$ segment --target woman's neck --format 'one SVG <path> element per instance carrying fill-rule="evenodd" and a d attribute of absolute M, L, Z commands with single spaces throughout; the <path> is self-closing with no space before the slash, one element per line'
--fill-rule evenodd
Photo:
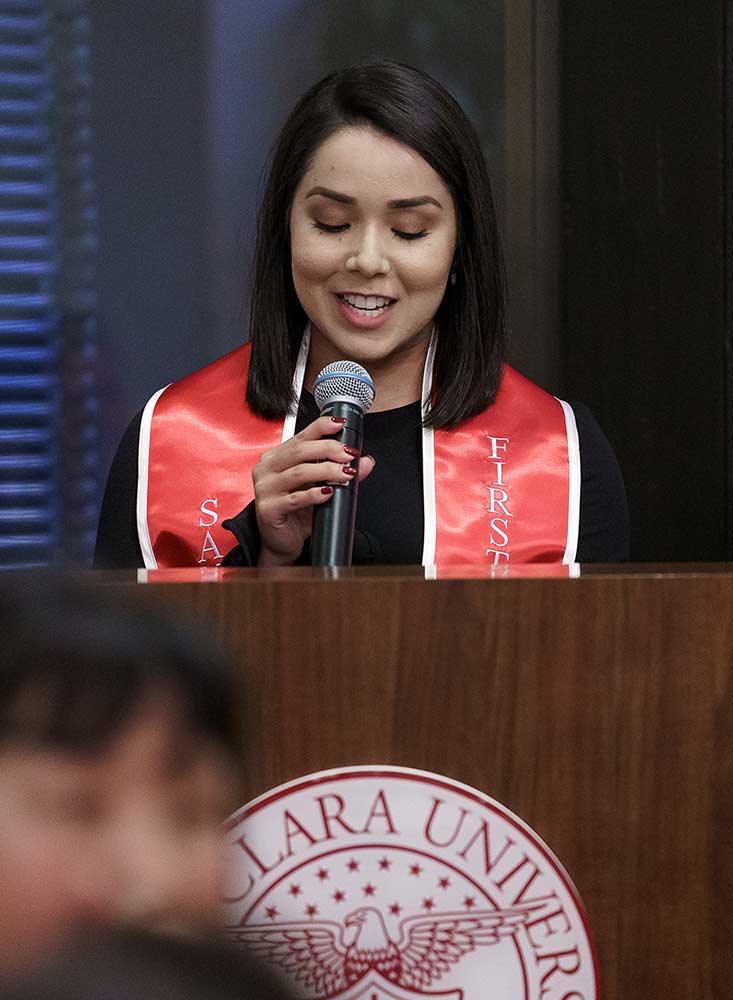
<path fill-rule="evenodd" d="M 339 360 L 354 360 L 366 368 L 375 384 L 376 394 L 369 412 L 376 412 L 397 408 L 421 399 L 424 366 L 430 341 L 430 330 L 385 358 L 371 358 L 366 356 L 345 358 L 320 333 L 315 327 L 311 327 L 311 339 L 304 384 L 311 392 L 316 376 L 326 365 Z"/>

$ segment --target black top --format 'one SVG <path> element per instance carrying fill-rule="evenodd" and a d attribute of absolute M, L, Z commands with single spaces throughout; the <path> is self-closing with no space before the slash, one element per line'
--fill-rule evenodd
<path fill-rule="evenodd" d="M 360 483 L 352 564 L 412 565 L 421 563 L 423 539 L 422 466 L 420 402 L 397 408 L 365 415 L 365 453 L 375 456 L 376 466 L 367 479 Z M 628 516 L 622 476 L 614 452 L 587 407 L 573 403 L 578 432 L 581 460 L 580 524 L 577 562 L 621 562 L 628 559 Z M 101 510 L 94 565 L 105 568 L 142 567 L 143 561 L 136 529 L 136 505 L 139 414 L 127 428 L 111 466 Z M 226 556 L 222 565 L 256 566 L 260 543 L 253 501 L 245 510 L 223 522 L 238 543 Z M 296 426 L 296 433 L 318 416 L 318 408 L 311 394 L 304 390 Z M 307 543 L 297 563 L 310 564 L 310 551 Z"/>

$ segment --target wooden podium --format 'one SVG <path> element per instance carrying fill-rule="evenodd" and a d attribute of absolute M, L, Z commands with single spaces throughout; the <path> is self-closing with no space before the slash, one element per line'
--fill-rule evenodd
<path fill-rule="evenodd" d="M 733 948 L 729 940 L 733 905 L 733 567 L 625 568 L 584 571 L 578 580 L 543 576 L 540 566 L 501 579 L 465 578 L 426 580 L 422 570 L 235 570 L 140 573 L 135 587 L 174 605 L 182 614 L 199 613 L 236 654 L 247 698 L 241 723 L 250 752 L 245 767 L 248 798 L 308 772 L 349 764 L 396 764 L 438 772 L 485 791 L 524 819 L 545 840 L 571 874 L 587 908 L 599 958 L 603 995 L 610 1000 L 686 1000 L 733 995 Z M 129 588 L 129 574 L 103 574 L 105 586 Z"/>

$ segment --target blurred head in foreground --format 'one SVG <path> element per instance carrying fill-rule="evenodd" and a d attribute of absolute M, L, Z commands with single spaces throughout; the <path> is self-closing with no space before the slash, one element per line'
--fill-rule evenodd
<path fill-rule="evenodd" d="M 283 987 L 268 971 L 246 959 L 229 945 L 207 941 L 179 940 L 147 933 L 115 932 L 100 937 L 90 944 L 74 948 L 39 974 L 31 976 L 27 982 L 3 994 L 4 1000 L 106 1000 L 172 1000 L 287 1000 L 288 995 Z"/>
<path fill-rule="evenodd" d="M 230 674 L 210 643 L 152 608 L 121 600 L 119 592 L 91 591 L 66 584 L 29 588 L 11 580 L 0 592 L 0 950 L 0 972 L 11 973 L 48 954 L 63 940 L 90 924 L 109 921 L 170 931 L 193 932 L 216 924 L 220 889 L 221 845 L 219 823 L 231 809 L 237 741 Z"/>

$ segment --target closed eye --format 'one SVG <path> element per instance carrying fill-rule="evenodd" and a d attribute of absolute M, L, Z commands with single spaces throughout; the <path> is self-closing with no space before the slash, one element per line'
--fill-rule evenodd
<path fill-rule="evenodd" d="M 418 232 L 407 232 L 394 229 L 391 231 L 400 238 L 408 241 L 420 239 L 428 235 L 428 230 L 422 230 Z"/>
<path fill-rule="evenodd" d="M 312 224 L 314 228 L 320 231 L 330 233 L 339 233 L 344 231 L 349 228 L 349 224 L 335 225 L 331 225 L 315 220 Z"/>
<path fill-rule="evenodd" d="M 331 233 L 340 233 L 345 231 L 349 228 L 349 224 L 331 225 L 316 220 L 312 222 L 314 228 L 322 232 Z M 428 230 L 423 230 L 416 232 L 409 232 L 392 229 L 393 234 L 402 240 L 411 241 L 419 239 L 429 235 Z"/>

